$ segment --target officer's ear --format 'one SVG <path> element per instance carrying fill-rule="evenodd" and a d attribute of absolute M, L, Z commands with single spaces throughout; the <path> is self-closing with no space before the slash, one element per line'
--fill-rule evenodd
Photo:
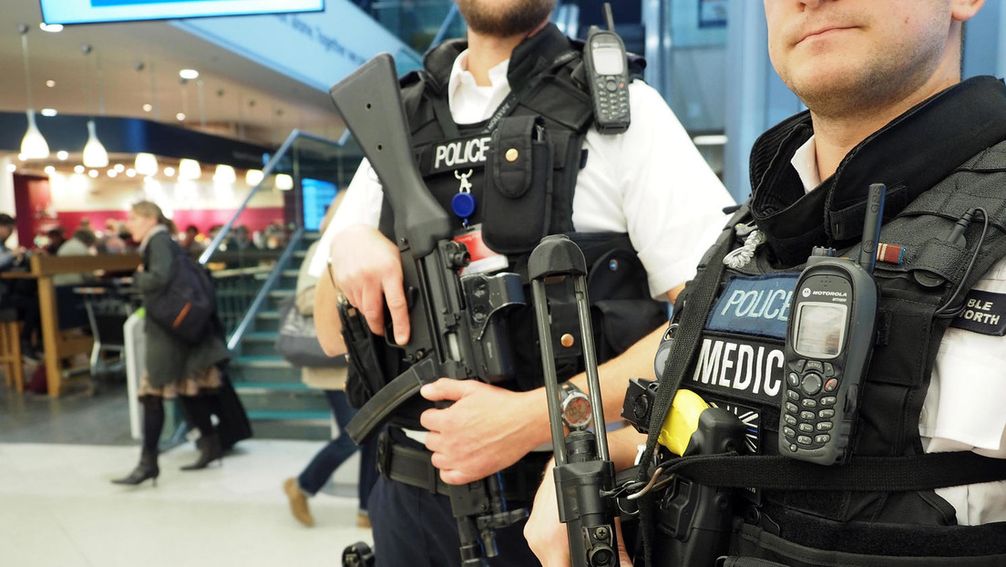
<path fill-rule="evenodd" d="M 985 0 L 951 0 L 951 13 L 952 19 L 956 22 L 966 22 L 974 17 L 981 9 L 985 5 Z"/>

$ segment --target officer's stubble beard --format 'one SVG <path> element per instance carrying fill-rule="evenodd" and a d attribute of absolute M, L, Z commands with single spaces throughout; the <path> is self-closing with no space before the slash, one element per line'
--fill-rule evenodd
<path fill-rule="evenodd" d="M 892 34 L 885 37 L 873 36 L 874 45 L 860 44 L 859 57 L 850 57 L 848 53 L 825 54 L 822 67 L 809 73 L 791 68 L 774 60 L 777 72 L 790 89 L 798 96 L 817 118 L 836 120 L 846 120 L 875 115 L 904 101 L 914 99 L 941 70 L 946 51 L 955 45 L 947 40 L 945 33 L 929 33 L 915 38 Z M 937 30 L 947 22 L 942 15 L 934 12 L 931 17 L 932 29 Z M 862 22 L 863 14 L 850 15 L 850 21 L 858 20 L 866 26 L 870 26 L 870 21 Z M 960 81 L 958 67 L 956 79 L 943 87 Z M 866 42 L 866 37 L 854 40 Z M 849 47 L 848 43 L 841 49 Z"/>
<path fill-rule="evenodd" d="M 542 23 L 547 21 L 555 6 L 555 0 L 456 0 L 459 9 L 469 28 L 480 35 L 503 38 L 530 34 L 541 27 Z"/>

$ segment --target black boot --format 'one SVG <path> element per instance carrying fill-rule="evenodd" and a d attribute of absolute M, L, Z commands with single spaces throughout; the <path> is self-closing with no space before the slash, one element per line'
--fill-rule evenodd
<path fill-rule="evenodd" d="M 111 480 L 112 484 L 135 486 L 140 484 L 148 479 L 152 479 L 153 486 L 156 486 L 158 475 L 159 477 L 158 457 L 157 453 L 144 450 L 141 454 L 141 458 L 139 463 L 130 474 L 125 477 Z"/>
<path fill-rule="evenodd" d="M 214 433 L 207 436 L 201 437 L 197 440 L 196 445 L 199 450 L 199 457 L 194 463 L 181 467 L 181 470 L 188 471 L 205 469 L 209 464 L 216 460 L 220 460 L 222 465 L 223 453 L 218 435 Z"/>

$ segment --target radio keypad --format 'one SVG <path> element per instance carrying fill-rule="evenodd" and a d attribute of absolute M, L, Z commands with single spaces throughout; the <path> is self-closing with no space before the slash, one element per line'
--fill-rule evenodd
<path fill-rule="evenodd" d="M 839 382 L 833 364 L 813 360 L 799 359 L 789 363 L 787 375 L 786 403 L 783 415 L 784 426 L 783 433 L 788 442 L 786 446 L 791 452 L 800 449 L 814 449 L 830 441 L 830 433 L 835 427 L 834 419 L 836 412 L 833 408 L 837 402 L 837 396 L 828 395 L 838 390 Z"/>

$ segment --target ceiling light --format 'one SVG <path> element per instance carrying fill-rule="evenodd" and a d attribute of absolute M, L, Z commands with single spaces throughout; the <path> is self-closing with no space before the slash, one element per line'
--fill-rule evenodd
<path fill-rule="evenodd" d="M 275 181 L 276 188 L 283 191 L 290 190 L 294 187 L 293 179 L 290 175 L 286 174 L 277 174 Z"/>
<path fill-rule="evenodd" d="M 43 22 L 39 24 L 41 30 L 46 32 L 55 33 L 61 32 L 64 28 L 64 26 L 60 24 L 48 24 Z"/>
<path fill-rule="evenodd" d="M 43 116 L 48 117 L 52 117 L 56 116 L 58 113 L 57 109 L 51 108 L 43 108 L 40 112 Z"/>
<path fill-rule="evenodd" d="M 725 145 L 728 139 L 726 135 L 721 135 L 718 134 L 714 135 L 700 135 L 693 138 L 694 145 L 699 146 L 716 146 Z"/>
<path fill-rule="evenodd" d="M 68 159 L 69 155 L 68 151 L 63 150 L 61 150 L 56 153 L 57 157 L 60 161 L 64 161 Z"/>
<path fill-rule="evenodd" d="M 49 165 L 44 168 L 44 172 L 48 175 L 51 176 L 55 174 L 56 170 L 55 166 Z"/>
<path fill-rule="evenodd" d="M 50 79 L 45 82 L 46 87 L 50 88 L 54 88 L 56 86 L 56 82 L 54 80 Z"/>
<path fill-rule="evenodd" d="M 34 111 L 29 109 L 26 113 L 28 124 L 27 129 L 21 141 L 20 152 L 23 157 L 19 156 L 19 159 L 46 159 L 49 155 L 49 148 L 46 141 L 37 127 L 35 120 Z"/>
<path fill-rule="evenodd" d="M 176 114 L 176 119 L 179 121 L 183 121 L 186 119 L 186 115 L 183 113 L 180 112 Z"/>
<path fill-rule="evenodd" d="M 183 79 L 190 80 L 196 80 L 199 76 L 199 72 L 194 69 L 181 69 L 179 72 L 179 77 Z"/>
<path fill-rule="evenodd" d="M 99 172 L 94 169 L 92 169 L 88 171 L 88 176 L 92 178 L 96 178 L 99 176 Z"/>
<path fill-rule="evenodd" d="M 20 161 L 25 161 L 29 158 L 22 153 L 18 153 L 17 155 L 17 159 Z"/>
<path fill-rule="evenodd" d="M 213 179 L 214 182 L 225 184 L 233 184 L 236 180 L 236 172 L 232 166 L 223 164 L 216 165 L 216 167 Z"/>
<path fill-rule="evenodd" d="M 13 173 L 16 172 L 17 168 L 16 164 L 11 163 L 9 164 L 8 164 L 6 169 L 9 173 Z"/>
<path fill-rule="evenodd" d="M 88 136 L 88 140 L 84 147 L 83 154 L 83 164 L 88 167 L 95 168 L 100 168 L 105 167 L 109 164 L 108 153 L 96 135 L 96 128 L 93 120 L 87 121 Z"/>
<path fill-rule="evenodd" d="M 172 177 L 176 174 L 175 168 L 168 166 L 163 169 L 163 174 L 167 177 Z"/>
<path fill-rule="evenodd" d="M 115 169 L 110 169 L 106 172 L 109 178 L 113 178 L 117 177 L 118 173 Z"/>
<path fill-rule="evenodd" d="M 152 154 L 148 153 L 138 153 L 135 158 L 134 167 L 137 173 L 144 176 L 152 176 L 157 174 L 158 170 L 158 165 L 156 157 Z"/>
<path fill-rule="evenodd" d="M 137 174 L 136 170 L 132 168 L 127 168 L 125 172 L 125 175 L 130 178 L 134 178 Z"/>
<path fill-rule="evenodd" d="M 246 172 L 245 181 L 248 186 L 254 188 L 262 182 L 264 175 L 262 171 L 255 169 L 251 169 Z"/>
<path fill-rule="evenodd" d="M 74 166 L 74 172 L 78 174 L 82 174 L 86 171 L 83 165 L 78 164 Z"/>
<path fill-rule="evenodd" d="M 113 166 L 113 168 L 117 173 L 121 173 L 125 171 L 125 167 L 122 163 L 118 163 Z"/>
<path fill-rule="evenodd" d="M 185 158 L 180 161 L 178 169 L 178 175 L 179 179 L 188 180 L 193 180 L 201 178 L 201 170 L 199 162 L 193 159 Z"/>
<path fill-rule="evenodd" d="M 153 108 L 153 107 L 150 103 L 147 103 L 143 104 L 142 108 L 144 112 L 151 112 Z"/>

